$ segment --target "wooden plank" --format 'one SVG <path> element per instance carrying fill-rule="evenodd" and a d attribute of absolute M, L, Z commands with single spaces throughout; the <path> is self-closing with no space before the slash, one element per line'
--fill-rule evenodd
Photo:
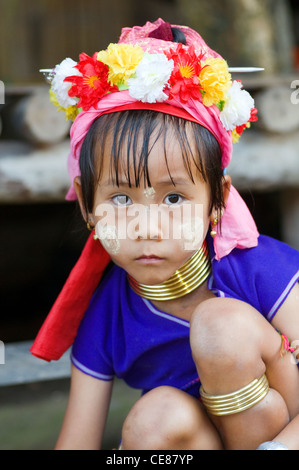
<path fill-rule="evenodd" d="M 70 354 L 68 350 L 58 361 L 47 362 L 33 356 L 29 350 L 33 341 L 23 341 L 25 342 L 9 343 L 4 345 L 4 363 L 0 363 L 0 386 L 8 386 L 29 383 L 66 378 L 70 377 Z"/>
<path fill-rule="evenodd" d="M 35 148 L 24 142 L 16 141 L 2 141 L 0 143 L 0 199 L 1 203 L 19 203 L 42 202 L 51 202 L 64 201 L 70 182 L 69 176 L 67 170 L 67 156 L 69 152 L 69 141 L 67 140 L 58 144 L 44 148 Z"/>
<path fill-rule="evenodd" d="M 6 127 L 11 137 L 21 138 L 36 145 L 50 145 L 62 141 L 68 134 L 72 122 L 66 120 L 64 113 L 57 110 L 49 100 L 49 94 L 47 89 L 39 89 L 19 99 L 3 112 L 3 123 Z"/>

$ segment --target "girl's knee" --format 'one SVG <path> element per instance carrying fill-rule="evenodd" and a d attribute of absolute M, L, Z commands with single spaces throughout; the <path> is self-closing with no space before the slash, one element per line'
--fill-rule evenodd
<path fill-rule="evenodd" d="M 190 327 L 191 341 L 194 351 L 198 350 L 203 354 L 218 354 L 225 352 L 240 351 L 250 348 L 259 341 L 260 335 L 258 324 L 260 320 L 265 321 L 263 317 L 253 308 L 245 303 L 234 299 L 224 298 L 214 298 L 201 303 L 195 310 L 190 323 Z"/>
<path fill-rule="evenodd" d="M 170 441 L 174 441 L 182 434 L 187 432 L 184 424 L 188 419 L 188 415 L 183 413 L 184 406 L 181 400 L 180 404 L 177 390 L 170 387 L 159 387 L 149 392 L 139 399 L 133 407 L 127 417 L 123 425 L 122 436 L 123 444 L 125 449 L 160 449 L 169 448 Z"/>
<path fill-rule="evenodd" d="M 228 373 L 241 375 L 247 370 L 249 382 L 253 378 L 264 373 L 265 369 L 261 354 L 264 323 L 267 321 L 252 307 L 243 302 L 234 299 L 222 298 L 214 298 L 201 303 L 195 311 L 190 321 L 190 342 L 193 356 L 201 378 L 212 374 L 215 378 Z"/>
<path fill-rule="evenodd" d="M 129 413 L 124 423 L 122 431 L 122 447 L 127 450 L 140 449 L 158 450 L 159 449 L 187 449 L 195 448 L 202 445 L 211 448 L 218 448 L 221 444 L 217 433 L 206 415 L 201 408 L 199 402 L 192 397 L 181 391 L 172 387 L 159 387 L 149 392 L 138 400 Z M 202 444 L 200 435 L 202 431 Z"/>

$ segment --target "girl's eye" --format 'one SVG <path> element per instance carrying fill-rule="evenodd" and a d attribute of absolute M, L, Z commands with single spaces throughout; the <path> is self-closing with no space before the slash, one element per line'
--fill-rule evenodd
<path fill-rule="evenodd" d="M 184 198 L 180 195 L 175 193 L 173 194 L 171 194 L 167 196 L 166 195 L 165 202 L 168 205 L 172 205 L 182 203 L 183 199 Z"/>
<path fill-rule="evenodd" d="M 124 194 L 120 194 L 113 197 L 112 200 L 114 203 L 115 204 L 119 206 L 126 206 L 132 203 L 131 199 L 126 195 Z"/>

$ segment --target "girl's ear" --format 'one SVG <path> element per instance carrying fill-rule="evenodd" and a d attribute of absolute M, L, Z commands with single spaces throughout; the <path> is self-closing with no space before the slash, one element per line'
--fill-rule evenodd
<path fill-rule="evenodd" d="M 223 185 L 223 193 L 224 205 L 225 207 L 229 196 L 231 185 L 231 178 L 229 175 L 225 175 L 224 174 L 222 183 Z"/>
<path fill-rule="evenodd" d="M 220 210 L 214 207 L 211 213 L 210 220 L 212 226 L 217 225 L 217 224 L 222 216 L 229 196 L 231 185 L 231 177 L 228 175 L 224 175 L 222 179 L 223 193 L 223 197 L 224 207 Z"/>
<path fill-rule="evenodd" d="M 82 191 L 81 178 L 76 176 L 73 182 L 74 187 L 77 197 L 82 215 L 86 223 L 87 221 L 88 223 L 88 215 L 86 212 L 83 202 Z"/>

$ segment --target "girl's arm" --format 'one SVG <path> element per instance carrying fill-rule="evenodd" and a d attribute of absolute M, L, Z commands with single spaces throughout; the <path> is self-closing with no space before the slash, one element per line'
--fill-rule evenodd
<path fill-rule="evenodd" d="M 70 394 L 66 411 L 60 434 L 55 449 L 58 450 L 99 450 L 101 446 L 104 431 L 111 397 L 113 382 L 99 380 L 83 373 L 72 365 L 72 370 Z"/>
<path fill-rule="evenodd" d="M 293 361 L 294 363 L 299 362 L 299 317 L 299 284 L 297 283 L 294 287 L 285 301 L 275 316 L 272 322 L 273 326 L 278 329 L 290 339 L 290 341 L 296 350 L 292 356 L 289 355 L 288 359 Z M 286 445 L 289 449 L 299 450 L 299 412 L 284 429 L 276 436 L 275 440 L 279 441 Z M 297 392 L 299 395 L 299 390 Z"/>

